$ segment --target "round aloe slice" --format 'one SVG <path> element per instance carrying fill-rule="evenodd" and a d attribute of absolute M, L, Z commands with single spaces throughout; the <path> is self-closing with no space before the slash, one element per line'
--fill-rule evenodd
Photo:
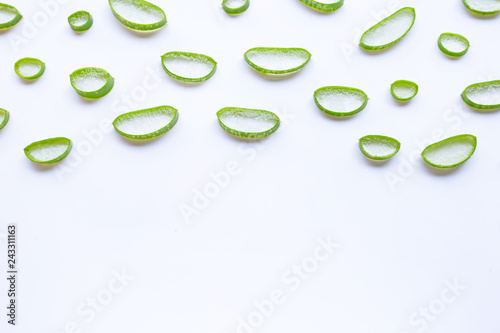
<path fill-rule="evenodd" d="M 202 54 L 183 52 L 178 52 L 168 52 L 161 57 L 162 61 L 162 65 L 166 73 L 171 77 L 178 80 L 186 82 L 200 82 L 205 81 L 212 77 L 216 70 L 216 61 L 210 57 Z"/>
<path fill-rule="evenodd" d="M 396 154 L 399 150 L 401 145 L 399 141 L 393 138 L 385 136 L 375 135 L 368 135 L 359 139 L 359 145 L 362 153 L 368 158 L 374 160 L 384 160 L 388 159 Z"/>
<path fill-rule="evenodd" d="M 7 124 L 9 120 L 10 116 L 10 113 L 6 110 L 0 108 L 0 129 L 4 128 Z"/>
<path fill-rule="evenodd" d="M 71 140 L 63 137 L 53 138 L 39 141 L 32 143 L 24 148 L 24 152 L 27 157 L 32 161 L 36 163 L 46 164 L 50 164 L 58 162 L 64 159 L 69 153 L 72 147 L 72 143 Z"/>
<path fill-rule="evenodd" d="M 467 53 L 470 44 L 468 40 L 464 37 L 458 34 L 452 33 L 444 33 L 439 36 L 438 42 L 438 46 L 441 51 L 445 54 L 452 57 L 460 57 Z"/>
<path fill-rule="evenodd" d="M 477 109 L 496 109 L 500 108 L 500 80 L 493 81 L 485 82 L 473 84 L 469 86 L 465 89 L 461 95 L 464 102 L 470 106 Z"/>
<path fill-rule="evenodd" d="M 93 67 L 88 67 L 75 70 L 70 76 L 70 81 L 72 86 L 80 96 L 91 99 L 95 99 L 103 97 L 111 91 L 114 85 L 114 78 L 104 69 Z"/>
<path fill-rule="evenodd" d="M 475 136 L 467 134 L 451 137 L 430 145 L 426 147 L 422 153 L 422 156 L 425 162 L 432 166 L 439 168 L 450 168 L 458 166 L 468 160 L 473 154 L 476 148 L 477 140 Z"/>
<path fill-rule="evenodd" d="M 406 7 L 399 10 L 390 16 L 381 21 L 366 31 L 362 36 L 360 40 L 360 47 L 366 50 L 379 50 L 384 49 L 394 44 L 403 38 L 413 26 L 416 16 L 414 8 Z"/>
<path fill-rule="evenodd" d="M 237 107 L 227 107 L 218 111 L 217 114 L 218 119 L 221 126 L 226 132 L 239 137 L 250 138 L 263 138 L 268 136 L 275 132 L 279 128 L 280 120 L 278 116 L 272 112 L 263 110 L 239 108 Z"/>
<path fill-rule="evenodd" d="M 467 9 L 468 9 L 472 12 L 481 15 L 492 15 L 496 14 L 500 12 L 500 0 L 463 0 L 463 2 Z"/>
<path fill-rule="evenodd" d="M 418 91 L 418 85 L 415 83 L 411 81 L 403 80 L 398 80 L 391 84 L 391 93 L 394 98 L 399 101 L 407 101 L 411 99 L 417 95 Z"/>
<path fill-rule="evenodd" d="M 81 32 L 86 31 L 90 29 L 93 23 L 93 19 L 89 12 L 85 11 L 79 11 L 72 14 L 68 17 L 68 22 L 72 30 L 76 31 L 77 32 Z"/>
<path fill-rule="evenodd" d="M 250 4 L 250 0 L 223 0 L 222 5 L 223 8 L 226 13 L 233 15 L 242 13 L 248 9 Z"/>
<path fill-rule="evenodd" d="M 244 57 L 246 61 L 252 68 L 261 73 L 268 74 L 287 74 L 295 72 L 301 69 L 309 62 L 311 55 L 307 50 L 300 48 L 280 48 L 259 47 L 253 48 L 244 53 Z"/>
<path fill-rule="evenodd" d="M 163 10 L 159 7 L 146 1 L 140 0 L 109 0 L 109 4 L 114 15 L 120 23 L 129 28 L 134 30 L 145 31 L 149 31 L 158 29 L 164 26 L 167 22 L 166 16 Z"/>
<path fill-rule="evenodd" d="M 17 75 L 22 78 L 28 80 L 33 80 L 38 78 L 43 75 L 45 69 L 45 65 L 40 59 L 26 57 L 18 60 L 14 65 L 14 69 Z"/>
<path fill-rule="evenodd" d="M 158 107 L 150 108 L 131 112 L 120 115 L 113 121 L 113 126 L 119 134 L 125 137 L 136 140 L 143 140 L 155 138 L 169 131 L 177 123 L 178 117 L 178 110 L 170 106 L 160 106 Z"/>
<path fill-rule="evenodd" d="M 338 1 L 326 0 L 319 1 L 311 0 L 299 0 L 302 2 L 312 8 L 322 12 L 330 12 L 335 11 L 341 7 L 343 6 L 344 0 L 336 0 Z"/>
<path fill-rule="evenodd" d="M 328 86 L 317 89 L 314 93 L 315 102 L 322 111 L 328 114 L 338 117 L 345 117 L 354 115 L 364 109 L 368 101 L 368 97 L 362 90 L 355 88 L 339 86 Z"/>
<path fill-rule="evenodd" d="M 7 29 L 15 25 L 21 20 L 22 16 L 15 7 L 12 6 L 7 4 L 0 3 L 0 30 L 3 29 Z"/>

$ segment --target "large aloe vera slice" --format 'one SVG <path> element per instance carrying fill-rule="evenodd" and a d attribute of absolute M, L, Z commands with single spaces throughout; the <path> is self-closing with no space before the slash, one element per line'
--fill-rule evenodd
<path fill-rule="evenodd" d="M 476 14 L 483 15 L 494 15 L 500 13 L 500 0 L 463 0 L 463 4 L 472 12 Z"/>
<path fill-rule="evenodd" d="M 132 139 L 139 140 L 151 139 L 159 136 L 169 131 L 177 123 L 178 117 L 178 110 L 170 106 L 160 106 L 158 107 L 150 108 L 131 112 L 120 115 L 113 121 L 113 125 L 118 133 L 125 137 Z"/>
<path fill-rule="evenodd" d="M 417 95 L 418 91 L 418 85 L 415 83 L 411 81 L 405 80 L 398 80 L 391 84 L 391 93 L 393 97 L 397 100 L 402 101 L 407 101 L 411 99 Z"/>
<path fill-rule="evenodd" d="M 166 16 L 163 10 L 159 7 L 153 4 L 143 0 L 109 0 L 109 4 L 112 10 L 113 14 L 117 19 L 117 20 L 130 29 L 142 31 L 149 31 L 158 29 L 164 26 L 167 22 Z"/>
<path fill-rule="evenodd" d="M 16 8 L 10 5 L 2 3 L 0 3 L 0 30 L 3 29 L 7 29 L 15 25 L 21 20 L 22 16 Z"/>
<path fill-rule="evenodd" d="M 493 81 L 485 82 L 473 84 L 469 86 L 465 89 L 461 95 L 464 102 L 470 106 L 477 109 L 496 109 L 500 108 L 500 80 Z"/>
<path fill-rule="evenodd" d="M 368 135 L 359 139 L 359 143 L 360 149 L 364 155 L 370 159 L 377 160 L 385 160 L 395 155 L 399 150 L 401 145 L 399 141 L 393 138 L 385 136 L 375 135 Z"/>
<path fill-rule="evenodd" d="M 45 70 L 45 65 L 40 59 L 26 57 L 19 60 L 15 63 L 14 67 L 15 73 L 20 77 L 27 80 L 33 80 L 38 78 L 42 76 Z"/>
<path fill-rule="evenodd" d="M 65 158 L 69 153 L 72 147 L 72 143 L 69 139 L 62 137 L 55 138 L 47 139 L 32 143 L 23 149 L 27 158 L 36 163 L 46 164 L 50 164 L 58 162 Z"/>
<path fill-rule="evenodd" d="M 88 67 L 75 70 L 70 76 L 70 80 L 71 84 L 77 93 L 83 97 L 91 99 L 95 99 L 103 97 L 111 91 L 114 85 L 114 78 L 104 69 L 93 67 Z"/>
<path fill-rule="evenodd" d="M 354 115 L 364 109 L 368 101 L 368 97 L 362 90 L 355 88 L 339 86 L 329 86 L 320 88 L 314 92 L 315 101 L 318 107 L 325 113 L 338 117 L 345 117 Z"/>
<path fill-rule="evenodd" d="M 272 112 L 263 110 L 241 108 L 235 107 L 227 107 L 218 111 L 217 114 L 218 119 L 221 126 L 225 131 L 233 135 L 246 138 L 261 138 L 269 136 L 277 130 L 280 124 L 280 120 L 278 116 Z"/>
<path fill-rule="evenodd" d="M 168 52 L 161 57 L 162 61 L 162 65 L 166 73 L 173 78 L 186 82 L 200 82 L 205 81 L 212 77 L 216 70 L 216 61 L 210 57 L 202 54 L 183 52 Z"/>
<path fill-rule="evenodd" d="M 256 48 L 253 48 L 247 51 L 244 55 L 245 60 L 252 68 L 261 73 L 268 74 L 287 74 L 295 72 L 301 69 L 309 62 L 311 55 L 307 50 L 300 48 L 279 48 L 260 47 Z"/>
<path fill-rule="evenodd" d="M 451 137 L 430 145 L 423 150 L 422 155 L 425 162 L 432 166 L 439 168 L 450 168 L 458 166 L 468 160 L 473 154 L 476 148 L 477 140 L 475 136 L 467 134 Z"/>
<path fill-rule="evenodd" d="M 452 57 L 459 57 L 464 55 L 468 50 L 470 44 L 468 40 L 464 37 L 458 34 L 452 33 L 444 33 L 439 36 L 438 42 L 438 46 L 441 51 L 445 54 Z"/>

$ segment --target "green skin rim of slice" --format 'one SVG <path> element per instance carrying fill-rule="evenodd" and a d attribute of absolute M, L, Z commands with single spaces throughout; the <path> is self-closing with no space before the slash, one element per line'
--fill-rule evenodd
<path fill-rule="evenodd" d="M 77 32 L 81 32 L 89 30 L 92 27 L 93 23 L 93 19 L 90 13 L 86 11 L 79 11 L 72 14 L 68 17 L 68 22 L 72 30 L 76 31 Z M 72 24 L 71 21 L 72 17 L 81 16 L 79 15 L 84 15 L 87 17 L 87 21 L 82 25 L 77 26 Z"/>
<path fill-rule="evenodd" d="M 404 7 L 376 24 L 363 33 L 363 34 L 360 39 L 360 43 L 359 46 L 364 49 L 370 51 L 381 50 L 393 45 L 402 39 L 410 31 L 414 24 L 416 16 L 415 9 L 411 7 Z M 374 29 L 378 26 L 391 19 L 393 16 L 402 11 L 408 11 L 408 10 L 412 12 L 413 14 L 413 20 L 410 26 L 406 32 L 402 35 L 396 39 L 386 44 L 382 45 L 372 46 L 364 44 L 362 41 L 365 35 L 373 29 Z"/>
<path fill-rule="evenodd" d="M 231 15 L 233 15 L 240 14 L 244 12 L 249 8 L 250 2 L 251 1 L 247 0 L 246 1 L 244 5 L 237 8 L 231 8 L 227 6 L 226 7 L 226 2 L 230 1 L 229 0 L 225 0 L 222 2 L 222 6 L 225 12 Z"/>
<path fill-rule="evenodd" d="M 40 77 L 44 74 L 45 70 L 45 62 L 44 64 L 41 60 L 34 58 L 27 57 L 25 58 L 20 59 L 14 64 L 14 69 L 17 75 L 22 78 L 28 80 L 32 80 L 36 79 Z M 30 76 L 23 76 L 19 71 L 19 67 L 25 62 L 35 62 L 41 65 L 40 70 L 39 72 L 34 75 Z"/>
<path fill-rule="evenodd" d="M 112 89 L 114 85 L 114 78 L 105 70 L 101 68 L 93 67 L 84 67 L 86 68 L 81 68 L 74 71 L 70 76 L 70 82 L 72 86 L 79 95 L 86 98 L 91 99 L 96 99 L 101 98 L 108 94 Z M 76 88 L 73 84 L 72 77 L 76 76 L 81 74 L 81 72 L 86 70 L 93 70 L 105 73 L 108 77 L 105 85 L 99 89 L 95 91 L 83 91 Z"/>
<path fill-rule="evenodd" d="M 323 12 L 332 12 L 337 10 L 338 9 L 343 6 L 344 2 L 344 0 L 340 0 L 334 3 L 328 4 L 321 3 L 313 0 L 300 0 L 301 2 L 314 9 Z"/>
<path fill-rule="evenodd" d="M 452 57 L 460 57 L 466 54 L 469 48 L 470 44 L 468 40 L 463 36 L 458 34 L 452 33 L 442 33 L 438 39 L 438 46 L 441 51 L 445 54 Z M 466 47 L 464 51 L 460 52 L 454 52 L 447 49 L 443 46 L 441 41 L 444 36 L 449 36 L 454 37 L 460 39 L 465 42 L 467 46 Z"/>
<path fill-rule="evenodd" d="M 398 80 L 391 84 L 391 93 L 394 98 L 399 101 L 406 102 L 404 101 L 408 101 L 413 98 L 418 94 L 418 85 L 415 83 L 411 81 L 405 80 Z M 415 93 L 411 96 L 407 98 L 402 98 L 398 97 L 394 91 L 394 87 L 399 84 L 403 84 L 409 86 L 411 86 L 415 88 Z"/>
<path fill-rule="evenodd" d="M 161 56 L 162 66 L 166 73 L 171 77 L 180 81 L 196 83 L 205 81 L 209 79 L 215 74 L 217 67 L 217 62 L 212 58 L 206 55 L 202 54 L 193 53 L 176 51 L 172 51 L 165 54 Z M 203 77 L 197 78 L 188 78 L 177 75 L 172 72 L 166 67 L 164 63 L 164 59 L 171 55 L 180 55 L 202 61 L 212 63 L 214 66 L 211 72 Z"/>
<path fill-rule="evenodd" d="M 368 135 L 359 139 L 359 146 L 362 153 L 368 158 L 374 160 L 385 160 L 390 158 L 398 153 L 401 145 L 399 141 L 393 138 L 387 136 L 375 135 Z M 375 156 L 368 153 L 364 148 L 362 142 L 365 139 L 379 139 L 393 144 L 397 147 L 395 152 L 391 154 L 383 156 Z"/>
<path fill-rule="evenodd" d="M 460 165 L 467 161 L 474 153 L 477 146 L 477 139 L 475 136 L 468 134 L 464 134 L 455 136 L 448 138 L 432 144 L 426 147 L 421 154 L 424 161 L 428 164 L 434 167 L 439 168 L 452 168 Z M 434 146 L 442 144 L 456 139 L 460 139 L 461 138 L 465 138 L 472 139 L 474 142 L 474 147 L 471 153 L 467 158 L 460 162 L 452 165 L 438 165 L 433 163 L 426 159 L 424 155 L 426 151 Z"/>
<path fill-rule="evenodd" d="M 33 162 L 41 164 L 52 164 L 60 161 L 64 159 L 68 155 L 72 148 L 72 142 L 70 139 L 63 137 L 55 137 L 57 138 L 52 138 L 34 142 L 24 148 L 24 152 L 27 158 Z M 31 155 L 30 152 L 31 149 L 36 146 L 46 144 L 51 144 L 57 142 L 61 142 L 61 141 L 67 144 L 67 148 L 65 152 L 57 157 L 51 160 L 47 161 L 42 161 L 38 160 Z"/>
<path fill-rule="evenodd" d="M 485 12 L 474 9 L 467 3 L 467 0 L 462 0 L 463 2 L 463 3 L 468 10 L 476 14 L 481 15 L 494 15 L 500 13 L 500 9 L 492 11 L 489 11 Z"/>
<path fill-rule="evenodd" d="M 495 81 L 491 81 L 485 82 L 472 84 L 465 88 L 466 89 L 462 92 L 461 96 L 464 102 L 471 107 L 476 109 L 485 110 L 499 109 L 500 108 L 500 104 L 496 104 L 488 105 L 478 104 L 470 100 L 467 96 L 467 91 L 471 88 L 473 88 L 477 86 L 493 84 L 500 84 L 500 80 L 493 80 Z"/>
<path fill-rule="evenodd" d="M 151 139 L 155 138 L 164 134 L 173 128 L 176 123 L 177 123 L 179 115 L 178 110 L 170 106 L 160 106 L 152 108 L 144 109 L 130 112 L 120 115 L 113 121 L 113 125 L 116 131 L 121 135 L 127 138 L 135 140 L 144 140 Z M 134 135 L 126 133 L 118 129 L 118 123 L 124 118 L 128 118 L 137 114 L 157 109 L 167 109 L 174 111 L 174 116 L 170 122 L 165 126 L 158 130 L 147 134 L 139 135 Z"/>
<path fill-rule="evenodd" d="M 308 51 L 302 48 L 283 48 L 261 47 L 256 47 L 249 50 L 245 52 L 244 57 L 245 61 L 254 69 L 259 72 L 265 74 L 287 74 L 295 72 L 301 69 L 306 66 L 310 59 L 311 55 Z M 248 59 L 247 54 L 253 51 L 278 51 L 276 50 L 287 52 L 294 51 L 305 52 L 307 55 L 307 59 L 304 63 L 299 66 L 293 68 L 282 70 L 273 70 L 264 68 L 257 65 Z"/>
<path fill-rule="evenodd" d="M 6 8 L 11 10 L 16 13 L 15 17 L 11 20 L 7 22 L 0 22 L 0 30 L 10 28 L 14 26 L 21 20 L 22 16 L 16 8 L 10 5 L 2 3 L 0 3 L 0 7 Z"/>
<path fill-rule="evenodd" d="M 235 136 L 245 138 L 254 139 L 258 139 L 262 138 L 267 137 L 276 132 L 280 125 L 280 120 L 278 116 L 274 113 L 269 111 L 256 109 L 251 109 L 235 107 L 225 107 L 218 111 L 217 115 L 220 126 L 228 133 Z M 244 132 L 233 129 L 225 125 L 221 120 L 221 115 L 227 112 L 232 112 L 237 111 L 242 112 L 250 114 L 252 113 L 257 114 L 264 114 L 275 120 L 276 120 L 276 124 L 270 129 L 266 131 L 260 132 Z"/>
<path fill-rule="evenodd" d="M 359 89 L 350 87 L 340 86 L 326 86 L 318 89 L 314 92 L 314 98 L 315 102 L 319 109 L 327 114 L 337 117 L 347 117 L 352 116 L 358 113 L 363 110 L 366 106 L 369 99 L 365 92 Z M 329 89 L 342 90 L 348 90 L 360 93 L 364 96 L 364 103 L 360 107 L 355 110 L 348 112 L 338 112 L 327 109 L 321 105 L 317 98 L 317 95 L 320 91 Z"/>
<path fill-rule="evenodd" d="M 143 0 L 131 0 L 134 2 L 141 3 L 142 6 L 148 7 L 151 9 L 162 13 L 163 17 L 161 21 L 155 23 L 147 24 L 142 24 L 129 21 L 124 18 L 117 13 L 114 9 L 112 5 L 113 0 L 109 0 L 109 4 L 111 8 L 113 14 L 117 20 L 125 26 L 131 29 L 141 31 L 149 31 L 156 30 L 164 26 L 167 22 L 166 16 L 164 11 L 159 7 L 153 4 Z"/>
<path fill-rule="evenodd" d="M 0 130 L 4 128 L 7 124 L 10 118 L 10 114 L 7 110 L 3 109 L 0 108 L 0 113 L 2 113 L 4 114 L 4 118 L 2 122 L 0 124 Z"/>

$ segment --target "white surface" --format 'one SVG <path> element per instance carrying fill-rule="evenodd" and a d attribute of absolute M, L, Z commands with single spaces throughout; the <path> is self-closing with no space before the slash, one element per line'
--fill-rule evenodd
<path fill-rule="evenodd" d="M 68 1 L 16 52 L 8 37 L 19 34 L 41 9 L 37 1 L 11 1 L 25 17 L 14 29 L 0 34 L 0 83 L 1 107 L 11 111 L 11 121 L 0 133 L 2 234 L 7 223 L 19 223 L 20 300 L 19 327 L 7 327 L 2 310 L 1 332 L 63 332 L 68 322 L 77 321 L 82 332 L 173 332 L 236 333 L 239 317 L 247 317 L 255 308 L 252 302 L 269 298 L 273 289 L 287 290 L 287 300 L 254 332 L 379 333 L 417 332 L 408 317 L 440 296 L 446 281 L 456 279 L 468 288 L 428 325 L 427 332 L 497 333 L 500 302 L 500 214 L 497 194 L 500 162 L 498 128 L 500 113 L 479 114 L 467 108 L 460 99 L 460 92 L 471 83 L 499 78 L 497 32 L 500 18 L 480 19 L 469 14 L 460 1 L 396 1 L 396 6 L 415 6 L 418 15 L 413 29 L 398 45 L 381 54 L 367 55 L 356 46 L 361 33 L 375 22 L 373 13 L 395 11 L 386 0 L 347 1 L 341 9 L 329 15 L 318 14 L 296 0 L 253 1 L 248 11 L 235 18 L 224 13 L 218 0 L 155 1 L 165 10 L 169 23 L 155 34 L 146 37 L 127 30 L 114 18 L 106 1 Z M 170 104 L 180 110 L 179 122 L 168 134 L 148 144 L 131 144 L 112 131 L 90 145 L 84 133 L 98 129 L 103 118 L 111 119 L 125 111 Z M 247 144 L 227 135 L 217 123 L 216 112 L 227 105 L 271 110 L 282 116 L 283 126 L 267 140 Z M 255 46 L 303 47 L 312 53 L 311 61 L 299 74 L 282 81 L 270 81 L 255 73 L 245 62 L 242 53 Z M 457 170 L 445 174 L 428 169 L 417 155 L 429 143 L 464 132 L 478 136 L 478 147 L 473 157 Z M 198 85 L 183 85 L 162 73 L 160 55 L 175 49 L 211 55 L 219 64 L 213 79 Z M 313 91 L 325 85 L 353 86 L 364 90 L 370 98 L 366 109 L 349 120 L 336 120 L 323 115 L 313 102 Z M 60 168 L 38 168 L 25 157 L 22 149 L 32 141 L 64 135 L 74 140 L 74 151 L 61 166 L 79 165 L 59 181 Z M 92 103 L 79 97 L 69 83 L 69 73 L 84 66 L 104 67 L 116 78 L 111 94 Z M 310 256 L 317 245 L 315 238 L 330 236 L 342 246 L 292 293 L 282 278 L 292 266 Z M 191 203 L 195 192 L 211 182 L 211 174 L 233 167 L 237 160 L 240 172 L 188 225 L 183 220 L 178 206 Z M 123 269 L 136 278 L 88 323 L 75 312 L 81 303 L 106 288 L 114 270 Z M 386 164 L 372 164 L 360 153 L 357 140 L 368 133 L 396 137 L 402 144 L 401 151 Z M 472 42 L 469 52 L 458 60 L 449 59 L 437 48 L 437 37 L 447 31 L 464 35 Z M 46 62 L 46 73 L 34 83 L 24 83 L 13 71 L 15 61 L 28 55 Z M 400 78 L 419 83 L 419 95 L 404 106 L 391 97 L 390 84 Z M 95 25 L 82 35 L 72 32 L 66 18 L 79 9 L 92 13 Z M 125 101 L 143 85 L 155 85 L 146 67 L 157 70 L 160 83 L 129 108 Z M 389 172 L 408 176 L 392 192 L 384 176 Z M 6 283 L 2 277 L 1 302 L 5 303 Z M 341 50 L 353 46 L 349 62 Z M 92 153 L 78 160 L 77 151 Z M 0 258 L 4 267 L 5 244 Z"/>

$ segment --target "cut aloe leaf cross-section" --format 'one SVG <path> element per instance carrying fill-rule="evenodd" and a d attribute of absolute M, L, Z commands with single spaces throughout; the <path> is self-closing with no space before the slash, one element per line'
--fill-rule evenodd
<path fill-rule="evenodd" d="M 477 140 L 475 136 L 468 134 L 464 134 L 462 135 L 454 136 L 430 145 L 426 147 L 422 153 L 422 156 L 425 162 L 432 166 L 439 168 L 450 168 L 458 166 L 468 160 L 473 154 L 476 148 Z"/>
<path fill-rule="evenodd" d="M 462 0 L 467 9 L 476 14 L 483 15 L 494 15 L 500 13 L 500 0 Z"/>
<path fill-rule="evenodd" d="M 361 152 L 369 159 L 378 160 L 384 160 L 388 159 L 396 154 L 399 150 L 401 145 L 399 141 L 393 138 L 385 136 L 375 135 L 368 135 L 359 139 L 359 144 Z"/>
<path fill-rule="evenodd" d="M 394 44 L 403 38 L 413 26 L 416 16 L 414 8 L 406 7 L 399 10 L 390 16 L 381 21 L 366 31 L 362 36 L 360 40 L 360 47 L 366 50 L 379 50 L 384 49 Z"/>
<path fill-rule="evenodd" d="M 159 136 L 169 131 L 177 123 L 178 117 L 178 110 L 170 106 L 160 106 L 158 107 L 150 108 L 131 112 L 120 115 L 113 122 L 113 126 L 119 134 L 130 139 L 141 140 L 151 139 Z"/>
<path fill-rule="evenodd" d="M 222 5 L 223 8 L 226 13 L 233 15 L 242 13 L 245 11 L 249 8 L 250 2 L 249 0 L 223 0 Z"/>
<path fill-rule="evenodd" d="M 109 0 L 109 4 L 114 15 L 120 23 L 129 28 L 134 30 L 145 31 L 149 31 L 158 29 L 164 26 L 167 22 L 166 16 L 163 10 L 159 7 L 146 1 L 140 0 Z"/>
<path fill-rule="evenodd" d="M 93 19 L 89 12 L 85 11 L 79 11 L 72 14 L 68 17 L 68 22 L 72 30 L 76 31 L 77 32 L 81 32 L 86 31 L 90 29 L 93 23 Z"/>
<path fill-rule="evenodd" d="M 268 136 L 275 132 L 279 128 L 280 120 L 278 116 L 272 112 L 263 110 L 241 108 L 235 107 L 227 107 L 218 111 L 217 114 L 218 119 L 221 126 L 226 132 L 239 137 L 250 138 L 263 138 Z"/>
<path fill-rule="evenodd" d="M 307 5 L 312 8 L 322 12 L 331 12 L 336 10 L 343 6 L 344 0 L 336 0 L 338 1 L 326 0 L 319 1 L 311 0 L 299 0 L 303 3 Z"/>
<path fill-rule="evenodd" d="M 45 70 L 45 65 L 40 59 L 26 57 L 19 60 L 15 63 L 14 67 L 15 73 L 20 77 L 27 80 L 33 80 L 38 78 L 42 76 Z"/>
<path fill-rule="evenodd" d="M 0 129 L 4 128 L 7 124 L 9 120 L 10 116 L 10 113 L 6 110 L 0 108 Z"/>
<path fill-rule="evenodd" d="M 28 159 L 36 163 L 46 164 L 50 164 L 58 162 L 64 159 L 69 153 L 72 147 L 72 143 L 71 140 L 63 137 L 59 137 L 55 138 L 47 139 L 32 143 L 24 148 L 24 152 Z"/>
<path fill-rule="evenodd" d="M 465 103 L 474 108 L 487 110 L 488 109 L 500 109 L 500 80 L 496 80 L 494 81 L 485 82 L 473 84 L 469 86 L 465 89 L 461 95 L 462 98 Z"/>
<path fill-rule="evenodd" d="M 295 72 L 301 69 L 309 62 L 311 55 L 307 50 L 300 48 L 279 48 L 260 47 L 256 48 L 253 48 L 247 51 L 244 55 L 245 60 L 252 68 L 261 73 L 268 74 L 287 74 Z"/>
<path fill-rule="evenodd" d="M 103 97 L 111 91 L 114 85 L 114 78 L 104 69 L 93 67 L 88 67 L 75 70 L 70 76 L 70 81 L 72 86 L 80 96 L 91 99 L 95 99 Z"/>
<path fill-rule="evenodd" d="M 22 16 L 16 8 L 10 5 L 2 3 L 0 3 L 0 30 L 3 29 L 7 29 L 15 25 L 21 20 Z"/>
<path fill-rule="evenodd" d="M 411 99 L 417 95 L 418 91 L 418 85 L 415 83 L 411 81 L 403 80 L 398 80 L 391 84 L 391 93 L 394 98 L 399 101 L 407 101 Z"/>
<path fill-rule="evenodd" d="M 468 40 L 464 37 L 458 34 L 452 33 L 444 33 L 439 36 L 438 42 L 438 46 L 441 51 L 445 54 L 452 57 L 459 57 L 464 55 L 468 50 L 470 44 Z"/>
<path fill-rule="evenodd" d="M 355 88 L 339 86 L 328 86 L 317 89 L 314 93 L 314 98 L 317 105 L 324 113 L 338 117 L 345 117 L 354 115 L 364 109 L 368 101 L 368 97 L 362 90 Z"/>
<path fill-rule="evenodd" d="M 212 77 L 216 70 L 217 64 L 215 60 L 208 56 L 201 54 L 173 51 L 175 52 L 168 52 L 161 57 L 163 67 L 166 73 L 171 77 L 178 80 L 186 82 L 200 82 L 205 81 Z"/>

